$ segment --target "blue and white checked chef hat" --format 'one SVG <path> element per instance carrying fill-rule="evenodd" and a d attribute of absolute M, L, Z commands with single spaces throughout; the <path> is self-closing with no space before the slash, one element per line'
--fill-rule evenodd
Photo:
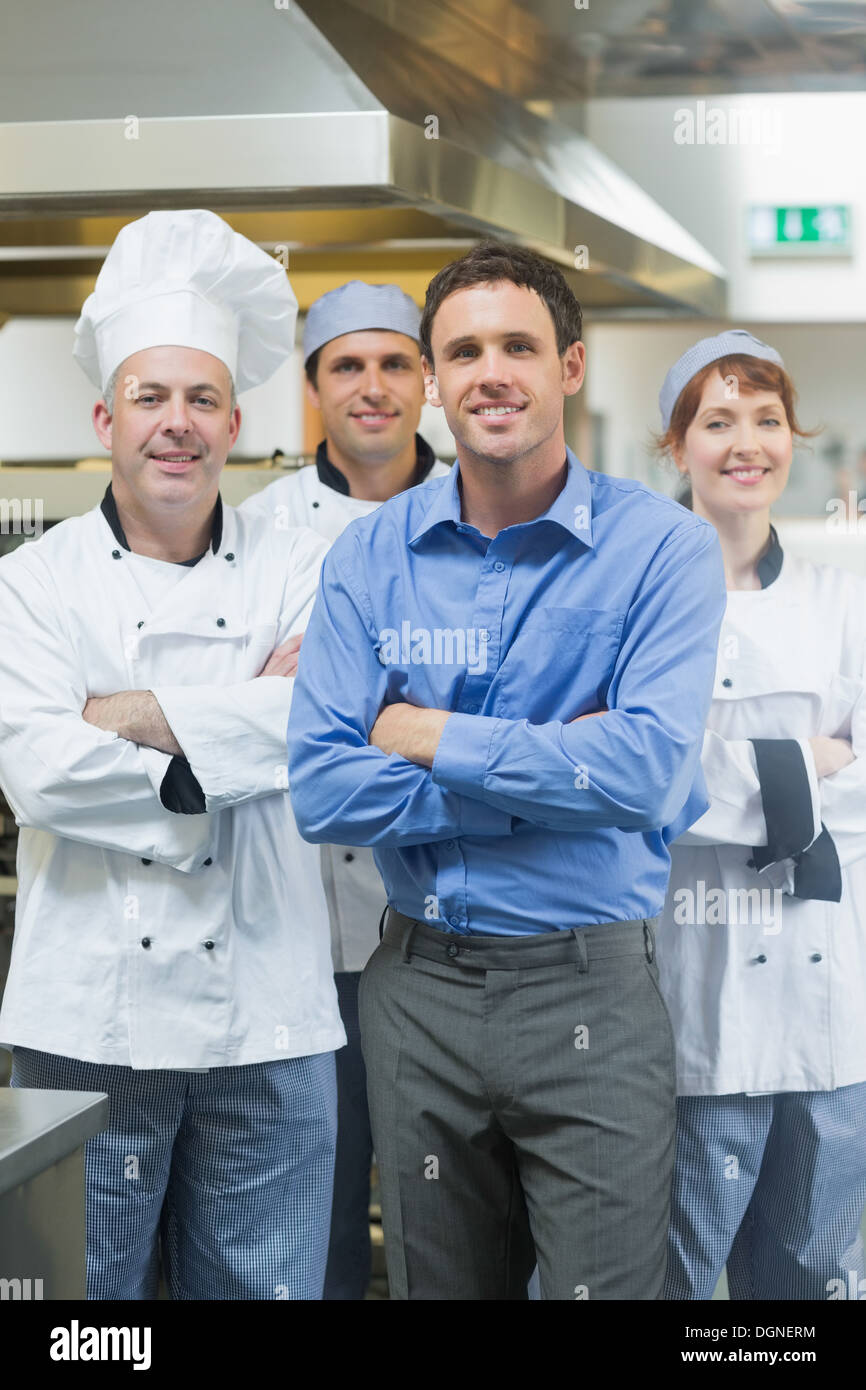
<path fill-rule="evenodd" d="M 154 211 L 122 228 L 110 249 L 75 327 L 74 355 L 90 379 L 103 391 L 115 370 L 132 354 L 148 347 L 171 345 L 207 351 L 227 365 L 238 392 L 266 381 L 293 350 L 298 305 L 283 266 L 211 211 L 199 210 Z"/>
<path fill-rule="evenodd" d="M 725 357 L 739 354 L 764 359 L 783 367 L 783 359 L 776 350 L 743 329 L 731 329 L 714 336 L 702 339 L 687 350 L 667 373 L 659 395 L 659 404 L 664 430 L 668 429 L 674 408 L 681 392 L 696 373 L 706 366 Z"/>
<path fill-rule="evenodd" d="M 312 303 L 306 318 L 303 339 L 303 354 L 305 364 L 317 350 L 336 337 L 358 331 L 376 329 L 394 331 L 419 341 L 420 311 L 412 299 L 395 284 L 371 284 L 358 280 L 352 280 L 324 294 Z"/>

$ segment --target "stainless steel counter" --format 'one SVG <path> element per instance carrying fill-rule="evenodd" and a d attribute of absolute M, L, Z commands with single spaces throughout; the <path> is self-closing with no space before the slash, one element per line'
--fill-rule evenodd
<path fill-rule="evenodd" d="M 108 1120 L 108 1097 L 101 1093 L 0 1088 L 0 1300 L 85 1299 L 85 1262 L 84 1142 L 106 1127 Z"/>

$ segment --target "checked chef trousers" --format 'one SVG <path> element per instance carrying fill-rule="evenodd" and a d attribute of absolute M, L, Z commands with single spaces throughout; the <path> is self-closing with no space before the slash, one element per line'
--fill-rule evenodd
<path fill-rule="evenodd" d="M 866 1083 L 830 1091 L 678 1097 L 677 1146 L 668 1267 L 665 1289 L 666 1299 L 710 1299 L 726 1262 L 731 1300 L 828 1300 L 866 1294 L 860 1225 L 866 1199 Z"/>
<path fill-rule="evenodd" d="M 374 1142 L 379 1169 L 387 1266 L 392 1299 L 525 1300 L 536 1254 L 543 1300 L 659 1299 L 662 1295 L 674 1146 L 675 1104 L 674 1045 L 668 1014 L 658 989 L 651 921 L 618 922 L 528 937 L 458 936 L 391 912 L 382 942 L 361 976 L 360 1017 Z"/>
<path fill-rule="evenodd" d="M 157 1297 L 160 1235 L 165 1279 L 172 1299 L 226 1300 L 321 1299 L 327 1253 L 337 1115 L 334 1053 L 191 1072 L 178 1070 L 143 1070 L 91 1063 L 18 1047 L 13 1049 L 12 1086 L 108 1093 L 110 1109 L 109 1127 L 85 1146 L 87 1285 L 88 1299 L 153 1299 Z"/>

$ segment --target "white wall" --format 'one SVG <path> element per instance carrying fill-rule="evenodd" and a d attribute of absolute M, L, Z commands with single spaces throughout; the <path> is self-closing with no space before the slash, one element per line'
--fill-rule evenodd
<path fill-rule="evenodd" d="M 705 109 L 721 108 L 726 117 L 716 128 L 739 138 L 739 144 L 677 144 L 673 135 L 686 124 L 677 113 L 689 109 L 697 116 L 698 99 L 692 96 L 589 102 L 586 134 L 714 254 L 729 274 L 729 312 L 732 319 L 774 322 L 865 321 L 866 301 L 866 93 L 704 96 Z M 754 203 L 775 206 L 844 203 L 853 208 L 854 256 L 850 259 L 750 259 L 746 239 L 746 208 Z M 741 124 L 732 132 L 731 114 Z"/>

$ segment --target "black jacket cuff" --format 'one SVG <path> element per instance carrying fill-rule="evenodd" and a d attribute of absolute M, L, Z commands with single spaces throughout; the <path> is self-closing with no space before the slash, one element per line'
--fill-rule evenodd
<path fill-rule="evenodd" d="M 204 793 L 186 758 L 174 755 L 160 786 L 160 799 L 167 810 L 179 814 L 202 814 L 206 812 L 206 801 Z"/>
<path fill-rule="evenodd" d="M 753 739 L 763 810 L 767 829 L 767 845 L 753 848 L 755 866 L 760 869 L 784 859 L 794 857 L 811 844 L 815 834 L 810 783 L 802 751 L 796 740 L 780 739 Z"/>

